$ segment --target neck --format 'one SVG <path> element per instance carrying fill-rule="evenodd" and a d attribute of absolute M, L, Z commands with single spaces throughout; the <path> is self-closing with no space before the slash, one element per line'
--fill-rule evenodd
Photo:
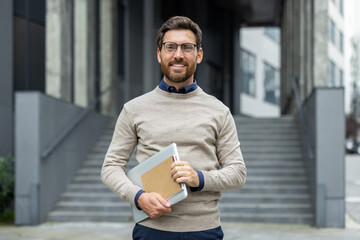
<path fill-rule="evenodd" d="M 182 82 L 174 82 L 168 79 L 164 76 L 164 79 L 165 83 L 176 88 L 178 90 L 192 84 L 194 81 L 194 79 L 192 75 L 189 79 L 188 79 Z"/>

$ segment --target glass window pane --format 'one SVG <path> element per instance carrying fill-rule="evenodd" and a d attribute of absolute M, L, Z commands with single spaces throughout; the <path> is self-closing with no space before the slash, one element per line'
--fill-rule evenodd
<path fill-rule="evenodd" d="M 335 43 L 335 24 L 333 20 L 329 18 L 329 39 L 334 45 Z"/>
<path fill-rule="evenodd" d="M 339 32 L 339 49 L 342 54 L 343 52 L 343 34 L 340 30 Z"/>
<path fill-rule="evenodd" d="M 335 71 L 336 67 L 334 62 L 330 60 L 329 61 L 329 84 L 331 87 L 335 86 L 335 76 L 336 72 Z"/>
<path fill-rule="evenodd" d="M 243 92 L 253 96 L 255 96 L 255 57 L 251 54 L 245 51 L 245 50 L 241 50 L 241 72 L 242 92 Z"/>
<path fill-rule="evenodd" d="M 280 82 L 279 75 L 279 71 L 274 68 L 266 63 L 264 63 L 264 83 L 265 97 L 265 101 L 277 104 L 279 103 L 280 90 L 279 87 Z"/>

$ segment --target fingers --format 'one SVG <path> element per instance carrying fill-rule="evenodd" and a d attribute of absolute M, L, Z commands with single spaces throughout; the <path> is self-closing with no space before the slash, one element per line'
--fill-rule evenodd
<path fill-rule="evenodd" d="M 170 206 L 170 203 L 159 194 L 157 194 L 156 197 L 159 203 L 163 206 L 167 208 L 171 207 Z"/>
<path fill-rule="evenodd" d="M 171 175 L 174 181 L 178 183 L 186 183 L 188 186 L 193 187 L 197 187 L 199 184 L 199 178 L 197 172 L 192 168 L 188 162 L 180 161 L 175 161 L 171 166 Z"/>
<path fill-rule="evenodd" d="M 169 202 L 160 195 L 161 194 L 155 193 L 142 193 L 139 198 L 138 200 L 138 204 L 141 209 L 151 218 L 157 218 L 163 215 L 171 212 L 171 208 Z"/>

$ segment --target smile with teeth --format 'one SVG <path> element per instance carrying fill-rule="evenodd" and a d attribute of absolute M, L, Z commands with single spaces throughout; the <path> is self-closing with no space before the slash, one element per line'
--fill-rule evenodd
<path fill-rule="evenodd" d="M 177 70 L 182 70 L 186 67 L 185 66 L 184 64 L 171 64 L 171 68 L 176 71 Z"/>

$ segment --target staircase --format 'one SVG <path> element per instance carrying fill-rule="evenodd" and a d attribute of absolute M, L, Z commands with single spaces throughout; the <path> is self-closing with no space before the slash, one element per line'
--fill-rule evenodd
<path fill-rule="evenodd" d="M 286 117 L 270 119 L 259 119 L 239 117 L 235 119 L 244 159 L 247 167 L 247 180 L 243 189 L 236 191 L 224 192 L 220 205 L 221 217 L 222 221 L 253 222 L 286 223 L 313 224 L 314 219 L 306 176 L 297 126 L 293 117 Z"/>
<path fill-rule="evenodd" d="M 272 119 L 259 119 L 236 117 L 236 122 L 242 150 L 248 171 L 247 182 L 242 190 L 223 192 L 223 197 L 220 203 L 221 221 L 252 222 L 289 223 L 313 224 L 313 218 L 308 187 L 303 163 L 300 143 L 296 125 L 293 117 L 287 117 Z M 55 207 L 54 211 L 49 213 L 48 220 L 56 222 L 87 221 L 127 222 L 132 220 L 130 204 L 120 199 L 103 184 L 100 179 L 100 172 L 104 157 L 112 137 L 114 123 L 112 123 L 101 136 L 97 144 L 88 155 L 83 167 L 79 170 L 77 175 Z M 127 168 L 129 169 L 137 164 L 133 153 Z"/>
<path fill-rule="evenodd" d="M 77 175 L 69 186 L 65 193 L 63 193 L 60 200 L 56 205 L 53 211 L 48 214 L 48 221 L 55 222 L 90 222 L 94 221 L 101 222 L 127 222 L 132 221 L 132 215 L 130 207 L 130 204 L 122 200 L 118 197 L 102 183 L 100 178 L 101 170 L 105 155 L 111 141 L 115 123 L 116 122 L 111 123 L 100 137 L 96 145 L 88 155 L 83 167 L 79 170 Z M 126 169 L 130 169 L 137 164 L 133 153 Z"/>

